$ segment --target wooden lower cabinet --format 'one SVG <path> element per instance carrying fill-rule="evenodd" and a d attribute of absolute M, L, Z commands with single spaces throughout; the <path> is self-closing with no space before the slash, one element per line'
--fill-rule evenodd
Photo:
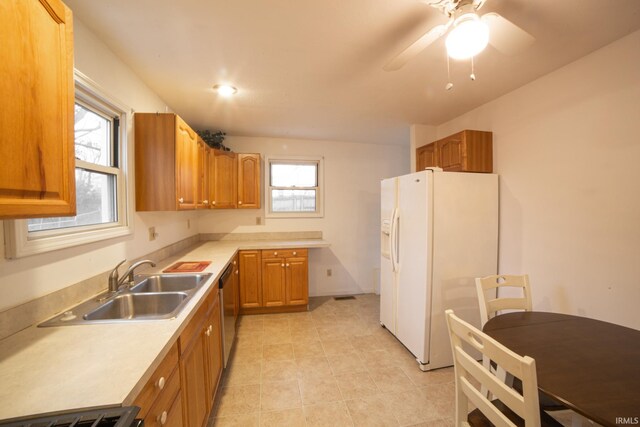
<path fill-rule="evenodd" d="M 220 303 L 219 298 L 215 298 L 208 317 L 208 321 L 205 324 L 205 334 L 207 342 L 207 371 L 209 406 L 211 407 L 215 400 L 216 394 L 221 377 L 223 368 L 222 339 Z"/>
<path fill-rule="evenodd" d="M 180 363 L 180 368 L 182 387 L 182 392 L 184 399 L 184 406 L 183 411 L 185 423 L 188 426 L 198 427 L 203 426 L 206 421 L 209 410 L 208 386 L 206 374 L 207 355 L 206 352 L 206 342 L 202 334 L 199 333 L 192 341 L 189 346 L 181 356 Z"/>
<path fill-rule="evenodd" d="M 240 251 L 239 256 L 240 273 L 239 277 L 240 287 L 240 311 L 245 314 L 256 313 L 267 313 L 305 310 L 308 303 L 308 249 L 279 249 L 281 250 Z"/>
<path fill-rule="evenodd" d="M 253 251 L 239 251 L 239 289 L 240 309 L 255 308 L 262 307 L 262 287 L 261 274 L 262 270 L 261 257 L 261 252 L 257 250 Z"/>

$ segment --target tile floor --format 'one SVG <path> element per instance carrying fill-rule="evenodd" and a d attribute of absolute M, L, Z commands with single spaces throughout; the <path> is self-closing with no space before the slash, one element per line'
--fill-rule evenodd
<path fill-rule="evenodd" d="M 208 426 L 453 426 L 454 402 L 453 368 L 447 368 L 426 373 L 421 371 L 412 355 L 389 333 L 379 325 L 379 296 L 365 293 L 351 300 L 336 301 L 332 298 L 311 298 L 309 311 L 304 313 L 244 316 L 240 318 L 236 347 L 223 378 L 217 405 Z"/>

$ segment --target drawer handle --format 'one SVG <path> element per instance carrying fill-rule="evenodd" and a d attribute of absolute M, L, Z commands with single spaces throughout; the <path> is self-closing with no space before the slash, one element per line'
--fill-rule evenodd
<path fill-rule="evenodd" d="M 166 425 L 165 424 L 167 420 L 167 412 L 165 411 L 163 411 L 162 414 L 157 417 L 157 421 L 162 425 Z"/>
<path fill-rule="evenodd" d="M 297 253 L 295 250 L 293 253 L 294 256 L 298 254 Z"/>
<path fill-rule="evenodd" d="M 160 377 L 156 383 L 156 387 L 162 390 L 165 386 L 166 381 L 164 377 Z"/>
<path fill-rule="evenodd" d="M 184 198 L 181 197 L 178 199 L 179 203 L 184 203 Z"/>

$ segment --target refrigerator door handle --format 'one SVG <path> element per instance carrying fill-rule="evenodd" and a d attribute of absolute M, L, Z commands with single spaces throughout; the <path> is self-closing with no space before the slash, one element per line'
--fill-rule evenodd
<path fill-rule="evenodd" d="M 392 217 L 391 232 L 390 239 L 392 272 L 397 272 L 398 270 L 397 254 L 398 244 L 398 233 L 399 213 L 397 208 L 393 210 Z"/>

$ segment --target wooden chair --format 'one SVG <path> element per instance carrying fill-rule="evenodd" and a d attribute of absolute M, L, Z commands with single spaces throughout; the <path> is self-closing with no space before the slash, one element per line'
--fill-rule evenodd
<path fill-rule="evenodd" d="M 513 352 L 473 326 L 457 317 L 451 309 L 445 312 L 449 329 L 455 369 L 456 404 L 455 423 L 456 427 L 483 427 L 487 426 L 506 427 L 524 426 L 529 427 L 547 426 L 558 427 L 562 425 L 540 409 L 538 397 L 537 378 L 535 360 L 527 356 L 522 357 Z M 507 385 L 484 365 L 477 362 L 473 354 L 468 353 L 471 348 L 479 352 L 486 358 L 494 361 L 508 372 L 521 380 L 523 388 L 522 395 Z M 487 389 L 498 399 L 492 401 L 474 385 L 476 382 Z M 469 403 L 478 408 L 469 413 Z"/>
<path fill-rule="evenodd" d="M 494 275 L 475 279 L 480 308 L 480 319 L 483 326 L 489 319 L 494 317 L 498 311 L 505 310 L 519 310 L 532 311 L 532 301 L 528 275 Z M 500 297 L 500 289 L 509 287 L 512 288 L 521 288 L 523 297 Z M 495 297 L 490 299 L 486 296 L 488 291 L 495 291 Z"/>

